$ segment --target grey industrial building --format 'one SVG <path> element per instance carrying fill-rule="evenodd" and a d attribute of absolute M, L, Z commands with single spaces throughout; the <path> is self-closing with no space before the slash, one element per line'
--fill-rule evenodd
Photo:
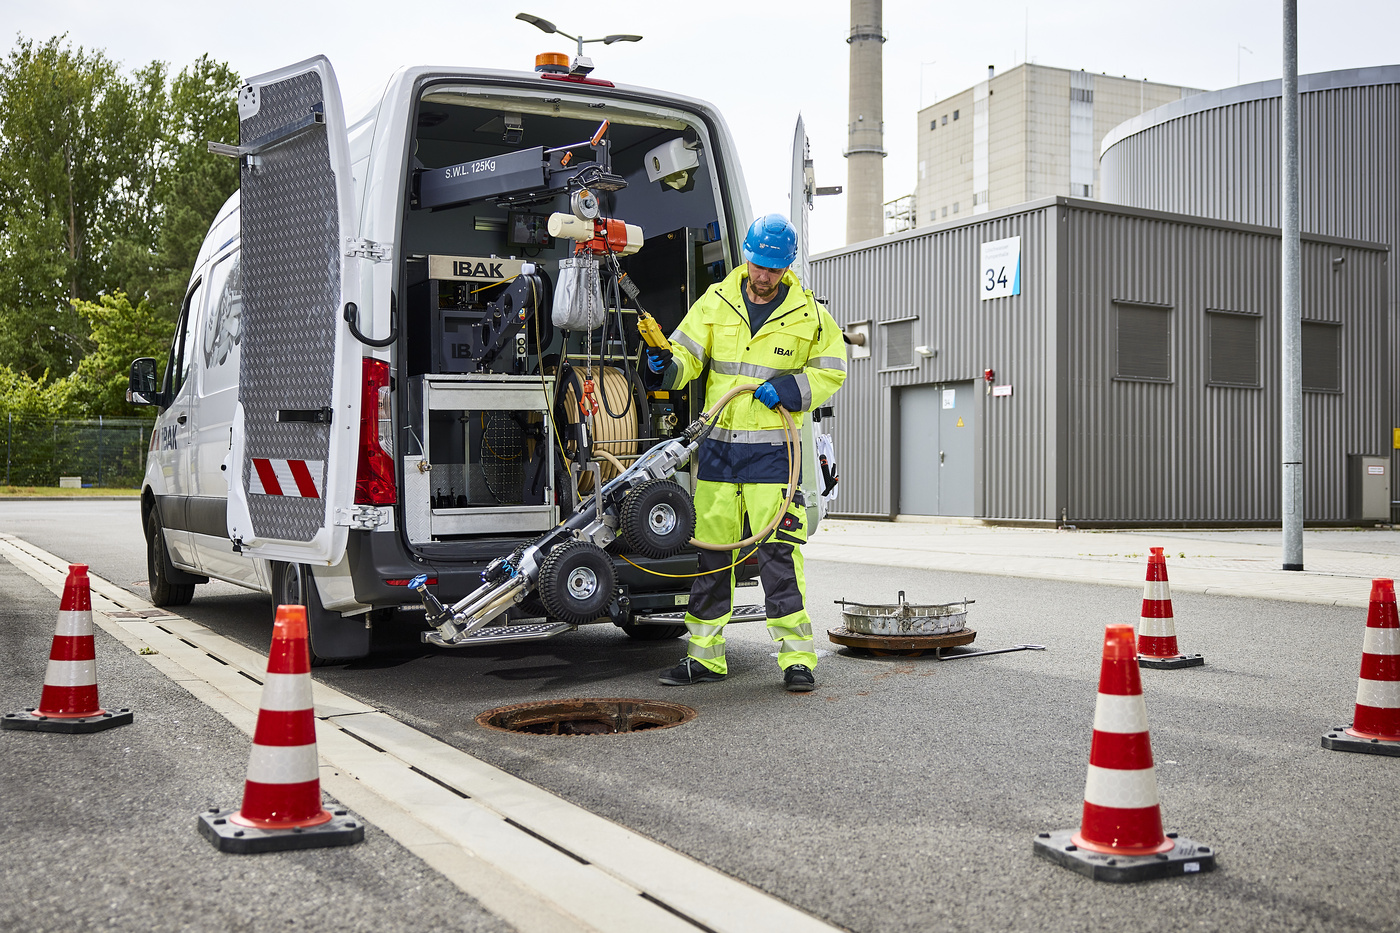
<path fill-rule="evenodd" d="M 810 282 L 849 334 L 863 334 L 830 422 L 843 481 L 835 514 L 865 517 L 938 515 L 1039 523 L 1104 524 L 1278 523 L 1280 516 L 1280 237 L 1273 227 L 1066 198 L 1051 198 L 829 252 L 811 259 Z M 1348 456 L 1374 454 L 1388 447 L 1391 419 L 1387 248 L 1380 244 L 1315 233 L 1303 237 L 1305 472 L 1305 522 L 1345 522 L 1351 517 L 1349 477 L 1361 463 Z M 1004 248 L 988 276 L 984 243 Z M 1007 244 L 1016 244 L 1019 261 L 1012 269 Z"/>
<path fill-rule="evenodd" d="M 1281 81 L 1273 80 L 1189 97 L 1130 119 L 1105 137 L 1101 157 L 1103 199 L 1117 203 L 1274 227 L 1281 222 L 1280 187 Z M 1400 66 L 1385 66 L 1299 76 L 1301 223 L 1304 232 L 1374 241 L 1394 247 L 1400 242 Z M 1389 262 L 1390 351 L 1386 376 L 1393 418 L 1400 413 L 1400 317 L 1400 263 Z M 1391 476 L 1400 465 L 1396 442 L 1389 433 L 1370 447 L 1391 457 Z M 1312 308 L 1304 304 L 1304 319 L 1312 318 Z"/>

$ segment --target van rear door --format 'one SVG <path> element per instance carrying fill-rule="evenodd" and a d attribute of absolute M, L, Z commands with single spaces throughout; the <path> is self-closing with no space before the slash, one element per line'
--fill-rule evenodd
<path fill-rule="evenodd" d="M 335 522 L 336 513 L 351 508 L 359 424 L 359 347 L 349 334 L 342 310 L 358 301 L 359 261 L 345 254 L 357 231 L 346 126 L 336 77 L 327 58 L 317 57 L 249 80 L 239 92 L 241 187 L 242 358 L 229 461 L 228 532 L 236 547 L 255 557 L 332 565 L 343 555 L 348 528 Z"/>

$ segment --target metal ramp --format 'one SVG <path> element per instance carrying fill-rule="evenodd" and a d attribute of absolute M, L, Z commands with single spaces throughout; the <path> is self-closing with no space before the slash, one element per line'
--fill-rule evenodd
<path fill-rule="evenodd" d="M 440 647 L 451 648 L 473 647 L 483 645 L 544 640 L 578 628 L 570 623 L 546 621 L 526 624 L 484 627 L 466 636 L 450 641 L 446 640 L 436 631 L 423 632 L 421 636 L 422 642 Z"/>
<path fill-rule="evenodd" d="M 650 625 L 667 625 L 684 624 L 685 611 L 677 612 L 639 614 L 634 617 L 635 623 Z M 766 612 L 764 607 L 760 605 L 746 605 L 734 607 L 730 622 L 734 623 L 760 621 L 766 621 Z"/>

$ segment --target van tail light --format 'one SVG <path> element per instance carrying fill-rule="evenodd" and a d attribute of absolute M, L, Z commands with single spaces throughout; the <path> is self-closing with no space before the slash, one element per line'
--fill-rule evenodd
<path fill-rule="evenodd" d="M 387 362 L 366 357 L 363 361 L 363 379 L 360 426 L 360 438 L 354 503 L 370 505 L 391 505 L 397 502 L 393 458 L 390 368 Z"/>

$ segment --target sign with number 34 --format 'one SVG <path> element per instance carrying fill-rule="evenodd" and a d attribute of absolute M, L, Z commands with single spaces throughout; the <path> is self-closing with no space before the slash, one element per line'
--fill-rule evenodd
<path fill-rule="evenodd" d="M 1020 236 L 981 243 L 979 289 L 981 300 L 1020 295 L 1020 267 L 1021 263 Z"/>

